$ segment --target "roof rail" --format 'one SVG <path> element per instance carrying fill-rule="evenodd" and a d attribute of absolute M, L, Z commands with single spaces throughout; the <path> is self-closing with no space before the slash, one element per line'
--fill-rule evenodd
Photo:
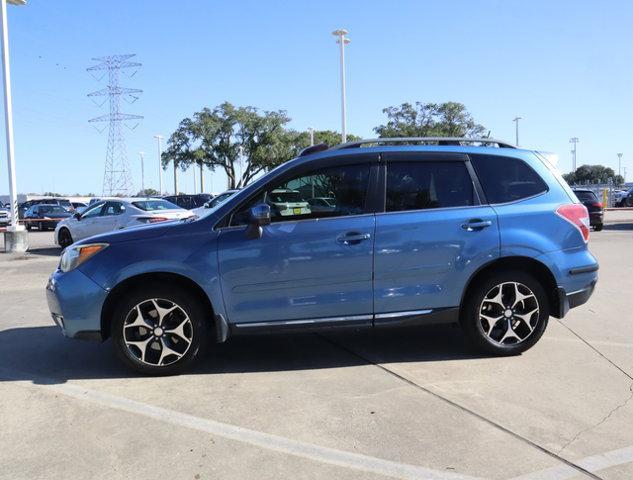
<path fill-rule="evenodd" d="M 330 148 L 333 150 L 353 148 L 357 148 L 369 144 L 413 143 L 447 145 L 459 145 L 476 143 L 483 144 L 495 144 L 500 148 L 516 148 L 515 146 L 507 142 L 490 138 L 477 138 L 455 137 L 397 137 L 393 138 L 386 138 L 368 139 L 344 143 Z"/>
<path fill-rule="evenodd" d="M 327 144 L 325 143 L 321 143 L 319 144 L 313 145 L 303 149 L 299 154 L 298 156 L 300 157 L 305 156 L 310 154 L 327 150 L 329 148 Z"/>

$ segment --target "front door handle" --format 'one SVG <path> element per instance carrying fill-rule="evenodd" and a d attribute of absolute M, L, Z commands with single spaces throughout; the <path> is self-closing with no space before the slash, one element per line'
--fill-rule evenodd
<path fill-rule="evenodd" d="M 483 229 L 492 225 L 492 222 L 487 220 L 486 221 L 479 219 L 473 219 L 461 225 L 462 228 L 467 231 L 479 231 Z"/>
<path fill-rule="evenodd" d="M 370 239 L 371 235 L 369 233 L 349 232 L 343 235 L 342 235 L 337 238 L 337 242 L 344 245 L 353 245 L 358 244 L 363 241 Z"/>

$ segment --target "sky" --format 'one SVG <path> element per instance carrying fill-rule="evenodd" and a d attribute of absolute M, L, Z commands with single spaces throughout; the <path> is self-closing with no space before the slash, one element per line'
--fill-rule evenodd
<path fill-rule="evenodd" d="M 87 120 L 107 113 L 107 105 L 98 108 L 86 95 L 106 86 L 86 72 L 97 56 L 134 53 L 143 67 L 131 78 L 123 77 L 122 86 L 144 89 L 138 102 L 123 105 L 122 112 L 145 116 L 134 130 L 125 129 L 128 158 L 136 190 L 141 187 L 139 151 L 145 152 L 145 187 L 158 187 L 158 161 L 155 134 L 170 135 L 182 119 L 205 107 L 213 107 L 225 101 L 266 110 L 284 109 L 292 119 L 290 127 L 340 130 L 339 50 L 331 31 L 346 27 L 351 41 L 347 48 L 348 132 L 374 138 L 373 128 L 386 120 L 381 109 L 404 102 L 461 102 L 495 137 L 514 142 L 514 116 L 520 116 L 520 145 L 559 153 L 561 171 L 571 170 L 570 137 L 578 137 L 578 165 L 601 163 L 617 170 L 617 152 L 622 152 L 629 179 L 633 176 L 633 148 L 630 141 L 633 69 L 633 2 L 627 1 L 550 0 L 388 1 L 232 1 L 28 0 L 27 7 L 8 6 L 18 192 L 101 193 L 108 131 L 99 133 Z M 226 177 L 221 173 L 206 172 L 207 192 L 220 192 L 226 188 Z M 8 192 L 4 135 L 0 143 L 0 194 Z M 182 174 L 180 190 L 193 193 L 193 172 Z M 164 174 L 166 188 L 173 186 L 170 170 Z"/>

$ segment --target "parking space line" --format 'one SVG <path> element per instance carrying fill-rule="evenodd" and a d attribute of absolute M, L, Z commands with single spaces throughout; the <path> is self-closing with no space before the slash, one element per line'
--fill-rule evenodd
<path fill-rule="evenodd" d="M 31 381 L 26 381 L 24 374 L 19 375 L 14 371 L 0 367 L 0 377 L 20 384 L 43 389 L 104 407 L 140 415 L 174 425 L 208 433 L 261 448 L 332 465 L 405 480 L 479 480 L 475 477 L 430 469 L 419 466 L 392 461 L 308 443 L 191 415 L 87 388 L 70 383 L 55 383 L 55 379 L 30 375 Z"/>
<path fill-rule="evenodd" d="M 595 472 L 608 468 L 622 465 L 633 462 L 633 446 L 629 446 L 624 448 L 591 456 L 575 461 L 575 463 L 590 471 Z M 578 475 L 578 471 L 565 465 L 559 466 L 515 477 L 510 480 L 566 480 Z"/>

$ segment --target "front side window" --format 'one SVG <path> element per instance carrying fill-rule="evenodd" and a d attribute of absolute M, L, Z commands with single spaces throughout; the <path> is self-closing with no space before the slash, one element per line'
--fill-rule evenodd
<path fill-rule="evenodd" d="M 474 196 L 472 180 L 464 162 L 434 161 L 408 161 L 406 162 L 392 162 L 387 165 L 386 206 L 386 212 L 469 206 L 474 205 Z"/>
<path fill-rule="evenodd" d="M 97 216 L 100 214 L 103 207 L 103 203 L 98 203 L 82 214 L 81 217 L 83 219 L 88 218 L 92 218 Z"/>
<path fill-rule="evenodd" d="M 471 160 L 487 199 L 491 204 L 512 202 L 540 194 L 547 191 L 547 185 L 535 171 L 522 160 L 514 158 L 491 155 L 482 155 L 476 154 L 471 156 Z"/>
<path fill-rule="evenodd" d="M 117 202 L 108 202 L 105 206 L 101 215 L 104 216 L 110 216 L 123 214 L 125 210 L 125 208 L 121 203 Z"/>
<path fill-rule="evenodd" d="M 366 213 L 365 205 L 369 182 L 370 165 L 366 164 L 360 165 L 348 165 L 319 169 L 312 172 L 295 177 L 282 183 L 270 185 L 249 202 L 247 208 L 242 208 L 233 217 L 231 225 L 244 225 L 248 223 L 250 208 L 258 203 L 265 203 L 271 207 L 271 222 L 355 215 Z M 314 199 L 328 198 L 328 205 L 317 208 Z"/>

